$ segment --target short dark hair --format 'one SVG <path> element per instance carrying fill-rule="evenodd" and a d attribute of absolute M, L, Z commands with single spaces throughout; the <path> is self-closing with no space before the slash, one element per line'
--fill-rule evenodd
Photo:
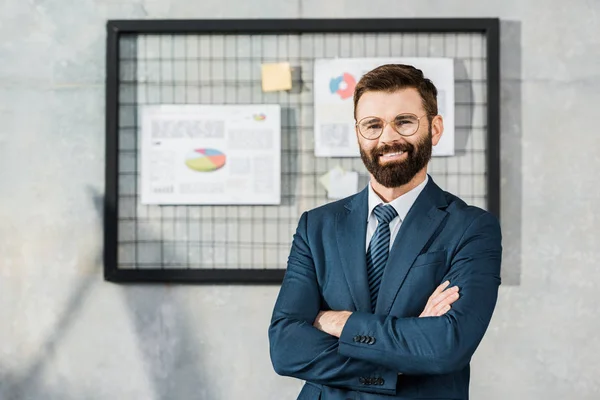
<path fill-rule="evenodd" d="M 416 89 L 419 93 L 422 99 L 423 106 L 428 116 L 429 121 L 438 114 L 437 99 L 437 90 L 432 81 L 424 77 L 423 72 L 411 65 L 397 64 L 384 64 L 368 72 L 360 79 L 355 88 L 353 100 L 354 102 L 354 116 L 356 119 L 356 112 L 358 101 L 363 94 L 370 91 L 381 91 L 390 93 L 401 89 L 412 88 Z"/>

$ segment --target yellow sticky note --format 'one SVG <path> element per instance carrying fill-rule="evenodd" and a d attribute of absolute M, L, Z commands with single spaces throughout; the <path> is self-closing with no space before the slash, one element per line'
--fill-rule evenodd
<path fill-rule="evenodd" d="M 265 92 L 285 90 L 290 90 L 292 87 L 292 83 L 291 68 L 289 62 L 283 62 L 281 63 L 274 63 L 262 64 L 262 90 Z"/>

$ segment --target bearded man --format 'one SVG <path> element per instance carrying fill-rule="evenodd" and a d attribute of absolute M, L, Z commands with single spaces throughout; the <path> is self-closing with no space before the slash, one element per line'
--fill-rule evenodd
<path fill-rule="evenodd" d="M 470 361 L 490 322 L 498 294 L 502 249 L 500 223 L 492 214 L 472 206 L 437 186 L 426 171 L 433 149 L 443 134 L 443 120 L 437 109 L 437 88 L 419 69 L 406 65 L 389 64 L 378 67 L 363 76 L 354 90 L 354 118 L 361 157 L 370 175 L 370 184 L 357 194 L 303 213 L 294 236 L 286 272 L 274 310 L 269 330 L 271 361 L 277 373 L 306 381 L 298 399 L 325 400 L 370 399 L 469 399 Z"/>

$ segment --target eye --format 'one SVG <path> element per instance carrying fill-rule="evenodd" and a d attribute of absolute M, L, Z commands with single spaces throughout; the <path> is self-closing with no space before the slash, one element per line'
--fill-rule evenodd
<path fill-rule="evenodd" d="M 404 126 L 411 125 L 416 123 L 415 119 L 410 117 L 400 117 L 395 119 L 395 125 L 399 127 Z"/>
<path fill-rule="evenodd" d="M 382 124 L 381 120 L 377 119 L 370 119 L 366 121 L 364 121 L 361 123 L 361 127 L 365 129 L 381 129 L 382 125 Z"/>
<path fill-rule="evenodd" d="M 372 122 L 374 123 L 369 123 L 367 126 L 368 129 L 377 129 L 381 127 L 381 123 L 379 122 Z"/>

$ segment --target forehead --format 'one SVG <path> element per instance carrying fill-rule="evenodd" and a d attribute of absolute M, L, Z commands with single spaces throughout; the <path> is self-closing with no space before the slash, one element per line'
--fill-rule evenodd
<path fill-rule="evenodd" d="M 422 115 L 425 111 L 423 106 L 421 97 L 416 89 L 412 88 L 408 88 L 392 92 L 370 91 L 363 94 L 359 99 L 356 110 L 356 118 L 359 120 L 367 116 L 376 116 L 390 120 L 400 113 L 412 113 L 418 115 Z"/>

